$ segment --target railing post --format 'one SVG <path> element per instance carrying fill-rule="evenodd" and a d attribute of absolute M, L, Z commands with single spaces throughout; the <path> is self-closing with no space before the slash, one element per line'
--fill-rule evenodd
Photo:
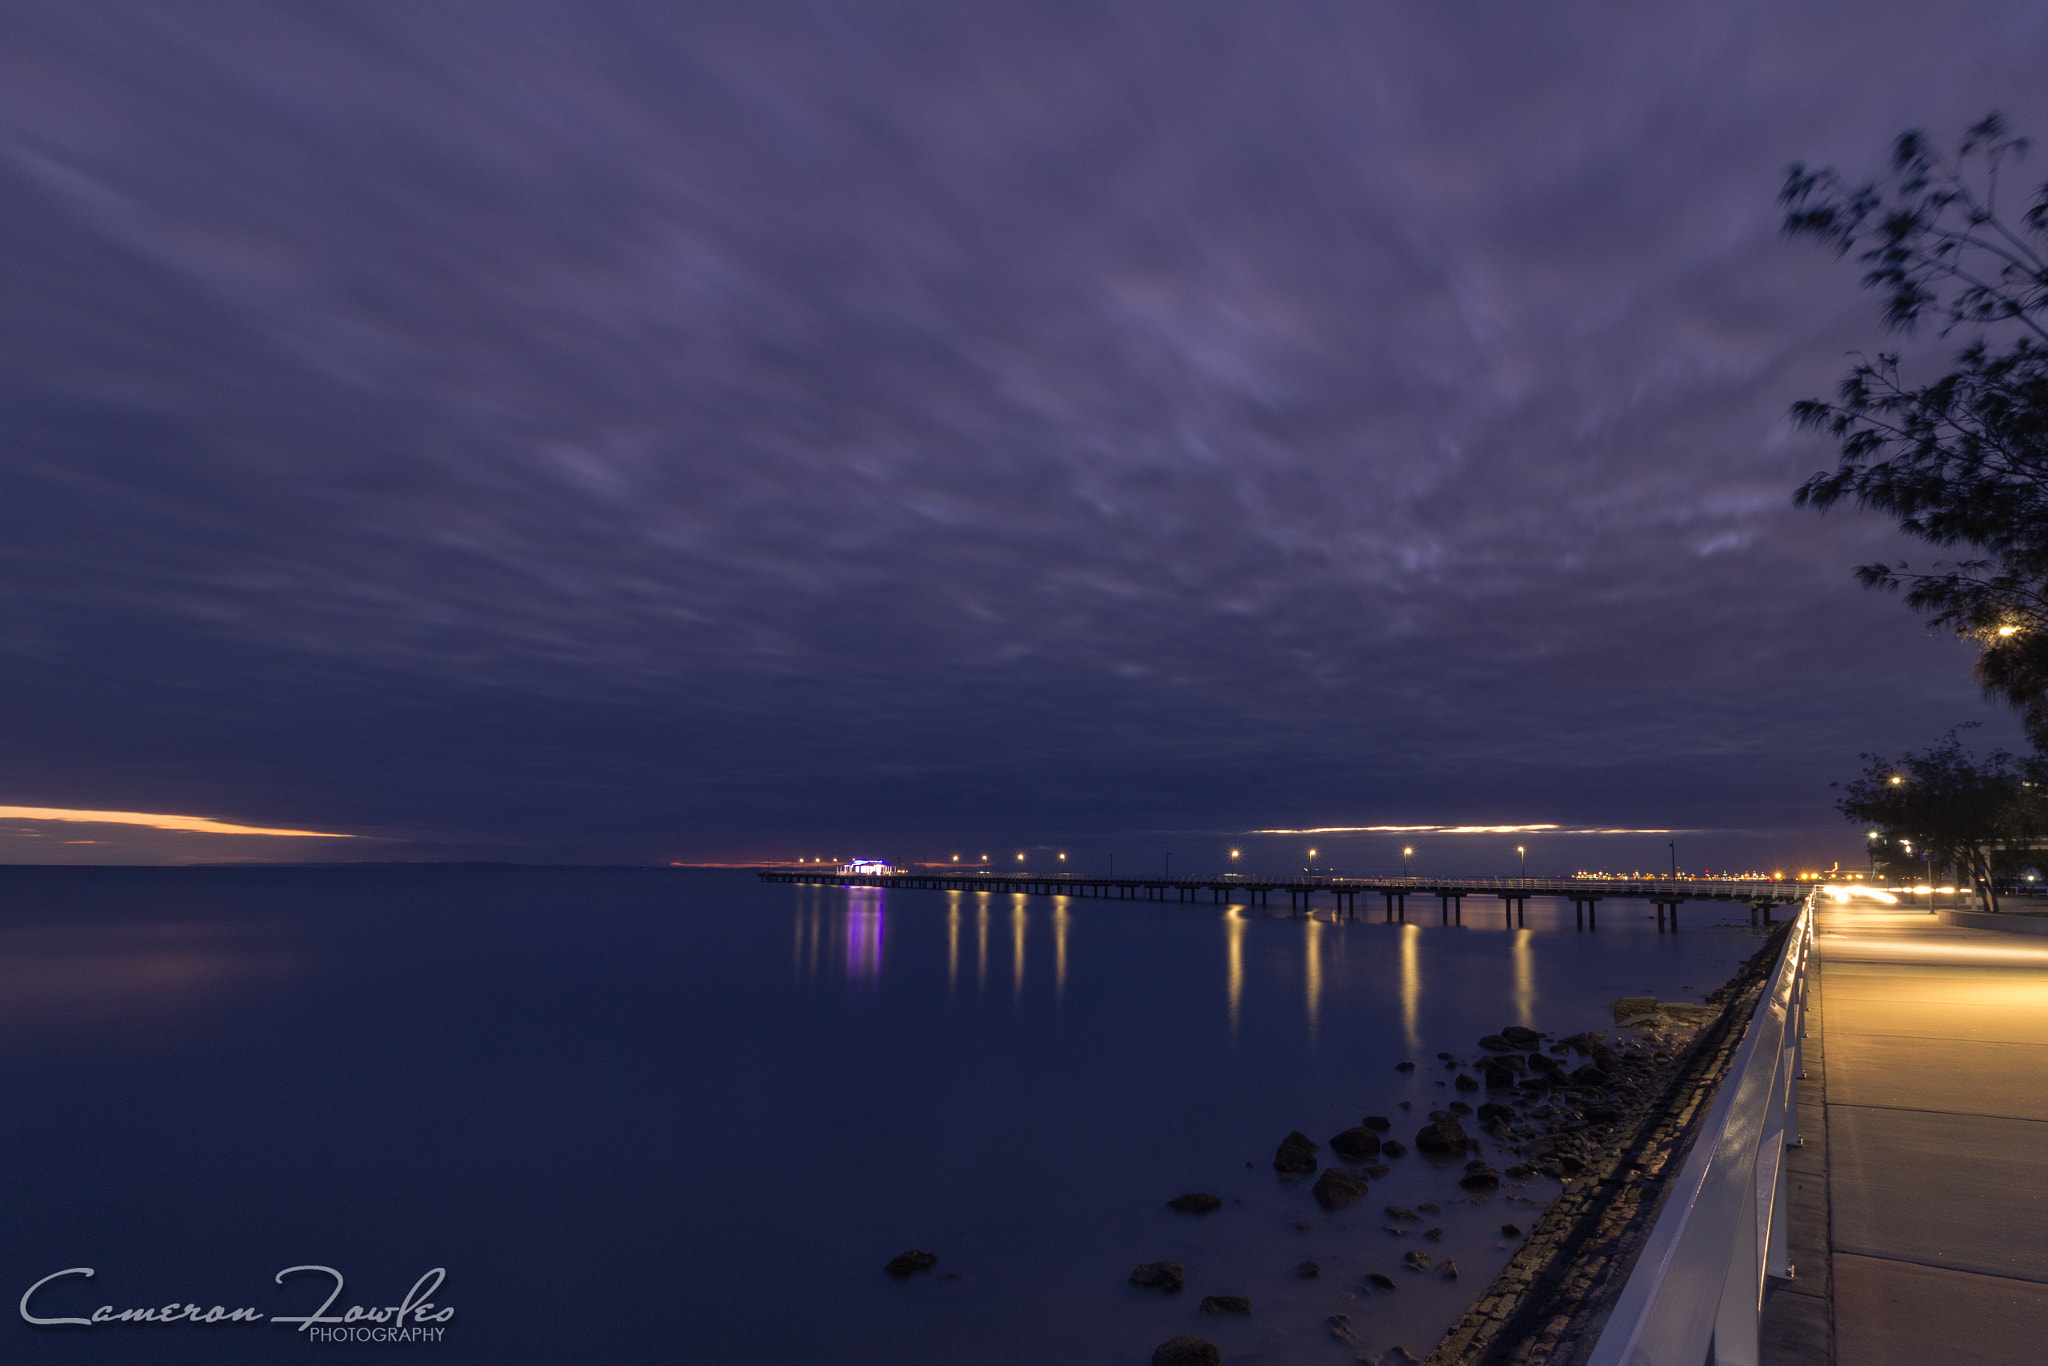
<path fill-rule="evenodd" d="M 1750 1193 L 1751 1198 L 1740 1199 L 1733 1245 L 1715 1319 L 1711 1358 L 1716 1366 L 1759 1366 L 1760 1279 L 1758 1275 L 1757 1202 L 1753 1197 L 1755 1185 L 1754 1153 L 1750 1155 L 1751 1172 L 1740 1188 Z"/>

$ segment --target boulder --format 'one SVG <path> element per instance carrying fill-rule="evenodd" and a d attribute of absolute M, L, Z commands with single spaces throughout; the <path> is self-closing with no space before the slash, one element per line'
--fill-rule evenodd
<path fill-rule="evenodd" d="M 1531 1072 L 1548 1075 L 1562 1071 L 1564 1066 L 1557 1059 L 1541 1053 L 1533 1052 L 1527 1055 L 1527 1062 Z"/>
<path fill-rule="evenodd" d="M 1423 1213 L 1434 1215 L 1443 1213 L 1441 1208 L 1435 1204 L 1431 1203 L 1421 1203 L 1416 1208 Z"/>
<path fill-rule="evenodd" d="M 1446 1230 L 1440 1227 L 1435 1227 L 1425 1231 L 1423 1235 L 1424 1237 L 1433 1241 L 1442 1241 L 1445 1236 Z"/>
<path fill-rule="evenodd" d="M 1536 1174 L 1534 1170 L 1529 1164 L 1517 1163 L 1506 1168 L 1504 1174 L 1508 1179 L 1520 1181 L 1529 1179 Z"/>
<path fill-rule="evenodd" d="M 1453 1100 L 1449 1106 L 1449 1111 L 1454 1115 L 1462 1117 L 1473 1113 L 1473 1106 L 1461 1100 Z"/>
<path fill-rule="evenodd" d="M 1463 1155 L 1470 1139 L 1455 1117 L 1436 1121 L 1418 1131 L 1415 1141 L 1416 1147 L 1423 1152 L 1440 1156 Z"/>
<path fill-rule="evenodd" d="M 1512 1123 L 1515 1112 L 1507 1105 L 1495 1102 L 1487 1102 L 1478 1107 L 1477 1116 L 1480 1123 L 1485 1124 L 1498 1123 L 1503 1124 Z"/>
<path fill-rule="evenodd" d="M 1478 1090 L 1480 1085 L 1478 1081 L 1468 1074 L 1460 1072 L 1455 1078 L 1453 1083 L 1456 1090 L 1463 1092 L 1469 1092 Z"/>
<path fill-rule="evenodd" d="M 1303 1175 L 1315 1171 L 1318 1164 L 1314 1155 L 1318 1145 L 1298 1131 L 1292 1131 L 1279 1145 L 1273 1160 L 1275 1170 L 1284 1174 Z"/>
<path fill-rule="evenodd" d="M 1156 1347 L 1151 1359 L 1152 1366 L 1221 1366 L 1221 1351 L 1213 1344 L 1192 1335 L 1183 1334 L 1170 1339 Z"/>
<path fill-rule="evenodd" d="M 1537 1046 L 1545 1036 L 1540 1032 L 1520 1026 L 1511 1025 L 1501 1029 L 1498 1034 L 1519 1048 L 1527 1049 Z"/>
<path fill-rule="evenodd" d="M 1175 1295 L 1184 1289 L 1185 1278 L 1183 1265 L 1175 1262 L 1163 1261 L 1138 1265 L 1128 1278 L 1131 1284 L 1150 1289 L 1156 1289 Z"/>
<path fill-rule="evenodd" d="M 1376 1289 L 1384 1291 L 1390 1291 L 1396 1289 L 1396 1283 L 1390 1278 L 1381 1273 L 1368 1273 L 1365 1279 L 1366 1283 Z"/>
<path fill-rule="evenodd" d="M 1506 1067 L 1490 1061 L 1483 1071 L 1484 1086 L 1489 1092 L 1515 1089 L 1519 1079 L 1516 1073 Z"/>
<path fill-rule="evenodd" d="M 1365 1168 L 1365 1174 L 1368 1179 L 1383 1179 L 1391 1173 L 1391 1166 L 1385 1163 L 1376 1163 Z"/>
<path fill-rule="evenodd" d="M 1462 1188 L 1473 1191 L 1490 1191 L 1498 1188 L 1500 1184 L 1500 1173 L 1483 1162 L 1468 1164 L 1467 1170 L 1459 1183 Z"/>
<path fill-rule="evenodd" d="M 1332 1338 L 1345 1343 L 1355 1345 L 1359 1340 L 1356 1332 L 1352 1329 L 1347 1314 L 1332 1314 L 1327 1320 Z"/>
<path fill-rule="evenodd" d="M 1589 1062 L 1572 1071 L 1569 1075 L 1568 1079 L 1572 1085 L 1587 1088 L 1604 1088 L 1611 1084 L 1612 1078 L 1606 1071 Z"/>
<path fill-rule="evenodd" d="M 1298 1278 L 1307 1279 L 1318 1279 L 1320 1275 L 1320 1265 L 1313 1261 L 1304 1261 L 1295 1266 L 1294 1273 Z"/>
<path fill-rule="evenodd" d="M 1314 1197 L 1323 1208 L 1330 1210 L 1342 1208 L 1357 1202 L 1367 1194 L 1368 1188 L 1365 1181 L 1339 1168 L 1332 1167 L 1324 1170 L 1313 1187 Z"/>
<path fill-rule="evenodd" d="M 1454 1281 L 1458 1279 L 1458 1272 L 1456 1263 L 1454 1258 L 1446 1258 L 1438 1269 L 1438 1274 L 1443 1280 Z"/>
<path fill-rule="evenodd" d="M 1611 1123 L 1622 1118 L 1624 1112 L 1620 1107 L 1606 1104 L 1592 1104 L 1584 1107 L 1583 1116 L 1589 1123 Z"/>
<path fill-rule="evenodd" d="M 1508 1238 L 1520 1238 L 1523 1232 L 1519 1226 L 1511 1223 L 1507 1223 L 1500 1226 L 1501 1235 Z"/>
<path fill-rule="evenodd" d="M 1236 1314 L 1247 1315 L 1251 1313 L 1251 1304 L 1247 1297 L 1224 1295 L 1210 1295 L 1203 1298 L 1200 1307 L 1200 1311 L 1207 1314 Z"/>
<path fill-rule="evenodd" d="M 1362 1121 L 1362 1126 L 1373 1131 L 1383 1133 L 1391 1129 L 1391 1122 L 1386 1116 L 1368 1115 Z"/>
<path fill-rule="evenodd" d="M 1406 1072 L 1415 1070 L 1415 1064 L 1411 1061 L 1405 1061 L 1395 1065 L 1395 1071 Z"/>
<path fill-rule="evenodd" d="M 912 1249 L 899 1254 L 884 1266 L 885 1273 L 897 1279 L 904 1279 L 918 1272 L 930 1270 L 937 1262 L 937 1256 L 920 1250 Z"/>
<path fill-rule="evenodd" d="M 1329 1147 L 1340 1156 L 1351 1161 L 1361 1161 L 1378 1155 L 1382 1143 L 1377 1134 L 1361 1126 L 1345 1130 L 1330 1139 Z"/>
<path fill-rule="evenodd" d="M 1631 996 L 1617 999 L 1612 1005 L 1613 1017 L 1617 1023 L 1641 1016 L 1655 1014 L 1659 1006 L 1658 998 L 1651 996 Z"/>
<path fill-rule="evenodd" d="M 1431 1255 L 1418 1249 L 1405 1253 L 1402 1260 L 1405 1266 L 1412 1270 L 1419 1271 L 1427 1270 L 1432 1263 Z"/>
<path fill-rule="evenodd" d="M 1380 1156 L 1391 1158 L 1398 1158 L 1405 1155 L 1408 1150 L 1405 1145 L 1396 1140 L 1386 1140 L 1381 1143 Z"/>
<path fill-rule="evenodd" d="M 1217 1195 L 1204 1192 L 1190 1192 L 1178 1196 L 1167 1202 L 1169 1207 L 1179 1212 L 1199 1215 L 1215 1211 L 1221 1207 L 1222 1201 Z"/>
<path fill-rule="evenodd" d="M 1479 1046 L 1490 1051 L 1501 1052 L 1515 1051 L 1515 1045 L 1502 1035 L 1491 1034 L 1478 1039 Z"/>
<path fill-rule="evenodd" d="M 1416 1221 L 1420 1219 L 1420 1215 L 1416 1211 L 1396 1206 L 1388 1205 L 1384 1211 L 1388 1218 L 1398 1220 Z"/>

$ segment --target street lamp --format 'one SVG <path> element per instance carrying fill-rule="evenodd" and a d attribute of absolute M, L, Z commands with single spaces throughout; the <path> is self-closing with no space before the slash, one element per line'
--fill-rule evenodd
<path fill-rule="evenodd" d="M 1407 861 L 1413 853 L 1412 847 L 1404 847 L 1402 851 L 1402 875 L 1405 879 L 1408 875 L 1408 865 Z"/>
<path fill-rule="evenodd" d="M 1241 867 L 1240 861 L 1241 851 L 1233 848 L 1229 853 L 1230 861 L 1231 859 L 1230 870 L 1233 875 L 1237 874 Z"/>
<path fill-rule="evenodd" d="M 1520 876 L 1526 880 L 1526 850 L 1524 846 L 1518 845 L 1517 852 L 1521 860 L 1521 871 Z"/>
<path fill-rule="evenodd" d="M 1671 876 L 1674 881 L 1676 880 L 1676 872 L 1675 841 L 1667 843 L 1671 853 Z"/>
<path fill-rule="evenodd" d="M 1309 866 L 1308 871 L 1314 872 L 1314 860 L 1318 851 L 1313 847 L 1308 849 Z"/>

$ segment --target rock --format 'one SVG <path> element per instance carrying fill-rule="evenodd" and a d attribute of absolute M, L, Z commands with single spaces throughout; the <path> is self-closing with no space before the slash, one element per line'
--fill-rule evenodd
<path fill-rule="evenodd" d="M 1378 1163 L 1365 1168 L 1365 1175 L 1370 1179 L 1381 1179 L 1389 1175 L 1392 1167 L 1384 1163 Z"/>
<path fill-rule="evenodd" d="M 1482 1072 L 1485 1087 L 1489 1092 L 1514 1089 L 1519 1081 L 1517 1074 L 1508 1068 L 1495 1062 L 1489 1062 Z"/>
<path fill-rule="evenodd" d="M 1544 1037 L 1542 1033 L 1524 1027 L 1511 1025 L 1499 1030 L 1500 1036 L 1519 1048 L 1526 1049 L 1536 1047 Z"/>
<path fill-rule="evenodd" d="M 1415 1070 L 1415 1064 L 1410 1061 L 1405 1061 L 1395 1065 L 1395 1071 L 1406 1072 Z"/>
<path fill-rule="evenodd" d="M 1478 1039 L 1479 1046 L 1490 1051 L 1501 1052 L 1514 1051 L 1515 1045 L 1502 1035 L 1491 1034 Z"/>
<path fill-rule="evenodd" d="M 1320 1265 L 1313 1261 L 1303 1261 L 1295 1266 L 1294 1273 L 1298 1278 L 1307 1279 L 1318 1279 L 1320 1275 Z"/>
<path fill-rule="evenodd" d="M 1347 1160 L 1360 1161 L 1376 1156 L 1380 1152 L 1381 1142 L 1377 1134 L 1363 1127 L 1355 1127 L 1346 1130 L 1331 1138 L 1329 1144 L 1332 1150 Z"/>
<path fill-rule="evenodd" d="M 1213 1344 L 1192 1335 L 1183 1334 L 1170 1339 L 1156 1347 L 1151 1359 L 1152 1366 L 1221 1366 L 1221 1351 Z"/>
<path fill-rule="evenodd" d="M 1221 1207 L 1222 1201 L 1217 1195 L 1204 1192 L 1190 1192 L 1178 1196 L 1167 1202 L 1169 1207 L 1179 1212 L 1199 1215 L 1215 1211 Z"/>
<path fill-rule="evenodd" d="M 1412 1109 L 1412 1102 L 1408 1100 L 1398 1102 L 1399 1108 L 1405 1111 Z"/>
<path fill-rule="evenodd" d="M 1394 1224 L 1383 1225 L 1383 1230 L 1395 1236 L 1406 1236 L 1413 1230 Z"/>
<path fill-rule="evenodd" d="M 1375 1288 L 1384 1291 L 1390 1291 L 1396 1289 L 1396 1283 L 1390 1278 L 1381 1273 L 1368 1273 L 1365 1278 L 1366 1282 Z"/>
<path fill-rule="evenodd" d="M 1251 1313 L 1251 1305 L 1249 1299 L 1241 1296 L 1219 1295 L 1210 1295 L 1203 1298 L 1200 1307 L 1200 1312 L 1208 1314 L 1238 1314 L 1247 1315 Z"/>
<path fill-rule="evenodd" d="M 1425 1214 L 1441 1214 L 1441 1208 L 1435 1204 L 1431 1203 L 1421 1203 L 1416 1207 L 1419 1211 Z"/>
<path fill-rule="evenodd" d="M 1444 1060 L 1448 1061 L 1454 1059 L 1454 1055 L 1446 1052 L 1440 1052 L 1436 1055 L 1439 1060 Z"/>
<path fill-rule="evenodd" d="M 1456 1263 L 1454 1258 L 1446 1258 L 1438 1269 L 1438 1274 L 1443 1280 L 1454 1281 L 1458 1279 L 1458 1272 Z"/>
<path fill-rule="evenodd" d="M 1303 1175 L 1315 1171 L 1318 1165 L 1314 1154 L 1318 1146 L 1299 1131 L 1293 1131 L 1280 1143 L 1273 1160 L 1275 1170 L 1284 1174 Z"/>
<path fill-rule="evenodd" d="M 1557 1059 L 1542 1053 L 1533 1052 L 1527 1055 L 1527 1063 L 1532 1073 L 1548 1075 L 1563 1071 L 1563 1065 Z"/>
<path fill-rule="evenodd" d="M 1454 1117 L 1437 1121 L 1418 1131 L 1415 1141 L 1417 1149 L 1430 1154 L 1447 1156 L 1464 1154 L 1468 1140 L 1468 1136 Z"/>
<path fill-rule="evenodd" d="M 1454 1088 L 1462 1092 L 1469 1092 L 1478 1090 L 1480 1085 L 1479 1081 L 1468 1074 L 1460 1072 L 1454 1079 Z"/>
<path fill-rule="evenodd" d="M 1609 1074 L 1590 1062 L 1570 1072 L 1568 1079 L 1574 1086 L 1593 1088 L 1604 1088 L 1612 1083 L 1612 1078 Z"/>
<path fill-rule="evenodd" d="M 1584 1107 L 1583 1116 L 1590 1123 L 1610 1123 L 1621 1119 L 1624 1112 L 1620 1107 L 1606 1104 L 1592 1104 Z"/>
<path fill-rule="evenodd" d="M 1448 1108 L 1453 1115 L 1462 1117 L 1473 1113 L 1473 1107 L 1462 1100 L 1453 1100 Z"/>
<path fill-rule="evenodd" d="M 1419 1271 L 1427 1270 L 1433 1262 L 1429 1254 L 1418 1249 L 1407 1252 L 1403 1257 L 1403 1264 L 1412 1270 Z"/>
<path fill-rule="evenodd" d="M 1130 1283 L 1144 1288 L 1161 1290 L 1169 1294 L 1179 1294 L 1185 1287 L 1184 1265 L 1176 1262 L 1162 1261 L 1138 1265 L 1132 1272 L 1129 1279 Z"/>
<path fill-rule="evenodd" d="M 1468 1170 L 1459 1183 L 1462 1188 L 1473 1191 L 1490 1191 L 1498 1188 L 1500 1184 L 1500 1174 L 1482 1162 L 1468 1166 Z"/>
<path fill-rule="evenodd" d="M 1445 1235 L 1445 1230 L 1440 1227 L 1428 1229 L 1422 1236 L 1433 1241 L 1442 1241 Z"/>
<path fill-rule="evenodd" d="M 1389 1205 L 1385 1207 L 1385 1213 L 1388 1218 L 1397 1220 L 1416 1221 L 1420 1219 L 1420 1215 L 1416 1211 L 1396 1206 Z"/>
<path fill-rule="evenodd" d="M 1533 1168 L 1526 1164 L 1515 1164 L 1510 1166 L 1505 1170 L 1504 1174 L 1508 1179 L 1521 1181 L 1530 1179 L 1535 1173 Z"/>
<path fill-rule="evenodd" d="M 1362 1121 L 1362 1126 L 1370 1130 L 1381 1133 L 1388 1131 L 1391 1127 L 1391 1122 L 1386 1116 L 1368 1115 Z"/>
<path fill-rule="evenodd" d="M 1522 1236 L 1522 1231 L 1520 1227 L 1511 1223 L 1501 1225 L 1501 1235 L 1510 1238 L 1518 1238 Z"/>
<path fill-rule="evenodd" d="M 897 1255 L 884 1266 L 885 1273 L 897 1279 L 904 1279 L 918 1272 L 930 1270 L 938 1261 L 937 1255 L 913 1249 Z"/>
<path fill-rule="evenodd" d="M 1375 1362 L 1372 1366 L 1421 1366 L 1420 1360 L 1402 1346 L 1396 1345 Z"/>
<path fill-rule="evenodd" d="M 1329 1316 L 1327 1321 L 1332 1338 L 1345 1343 L 1355 1345 L 1359 1340 L 1355 1332 L 1350 1325 L 1348 1316 L 1340 1313 Z"/>
<path fill-rule="evenodd" d="M 1338 1168 L 1331 1167 L 1324 1170 L 1313 1187 L 1314 1197 L 1323 1208 L 1333 1210 L 1355 1203 L 1367 1194 L 1368 1187 L 1365 1181 Z"/>
<path fill-rule="evenodd" d="M 1381 1146 L 1380 1155 L 1389 1158 L 1398 1158 L 1404 1156 L 1408 1150 L 1405 1145 L 1396 1140 L 1384 1140 Z"/>
<path fill-rule="evenodd" d="M 1617 1023 L 1636 1017 L 1647 1015 L 1654 1015 L 1658 1008 L 1658 998 L 1651 996 L 1620 997 L 1612 1004 L 1613 1016 Z"/>
<path fill-rule="evenodd" d="M 1584 1164 L 1582 1160 L 1569 1154 L 1561 1154 L 1556 1158 L 1556 1163 L 1560 1171 L 1567 1177 L 1574 1177 L 1584 1170 Z"/>

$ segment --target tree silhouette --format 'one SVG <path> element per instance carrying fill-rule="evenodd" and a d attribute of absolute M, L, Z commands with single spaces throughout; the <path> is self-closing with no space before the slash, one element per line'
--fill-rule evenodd
<path fill-rule="evenodd" d="M 1801 484 L 1794 503 L 1825 510 L 1845 500 L 1894 516 L 1902 530 L 1939 547 L 1975 553 L 1916 573 L 1905 563 L 1863 565 L 1856 574 L 1867 587 L 1904 590 L 1909 605 L 1981 646 L 1975 673 L 1988 694 L 2016 706 L 2037 749 L 2048 750 L 2048 184 L 2013 221 L 1999 210 L 2000 177 L 2028 148 L 1995 113 L 1969 129 L 1952 159 L 1935 153 L 1923 132 L 1911 131 L 1895 140 L 1889 172 L 1879 180 L 1852 187 L 1834 171 L 1792 166 L 1781 194 L 1787 234 L 1813 239 L 1865 263 L 1864 285 L 1884 292 L 1886 328 L 1909 334 L 1925 321 L 1939 319 L 1942 336 L 1961 328 L 1971 334 L 1951 372 L 1923 386 L 1908 383 L 1895 352 L 1855 364 L 1832 403 L 1808 399 L 1792 406 L 1794 420 L 1837 439 L 1839 464 Z"/>

